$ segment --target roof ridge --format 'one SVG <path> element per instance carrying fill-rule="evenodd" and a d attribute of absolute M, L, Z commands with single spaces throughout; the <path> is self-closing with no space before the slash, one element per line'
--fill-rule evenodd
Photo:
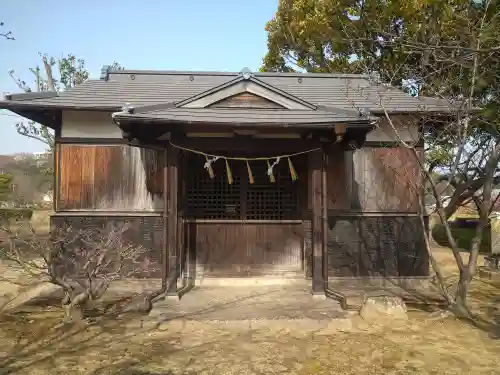
<path fill-rule="evenodd" d="M 108 69 L 106 74 L 121 75 L 131 75 L 129 74 L 138 75 L 179 75 L 212 76 L 237 76 L 241 75 L 241 72 L 216 71 L 193 71 L 171 70 L 148 70 L 132 69 L 116 70 Z M 291 73 L 287 72 L 252 72 L 252 75 L 258 77 L 298 77 L 321 78 L 350 78 L 365 79 L 369 78 L 367 74 L 339 73 L 303 73 L 295 72 Z"/>

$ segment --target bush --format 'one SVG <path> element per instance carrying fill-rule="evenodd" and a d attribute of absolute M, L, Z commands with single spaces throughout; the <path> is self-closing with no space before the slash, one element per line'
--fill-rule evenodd
<path fill-rule="evenodd" d="M 458 247 L 466 250 L 470 252 L 472 239 L 474 238 L 475 232 L 475 228 L 470 226 L 466 227 L 458 226 L 454 225 L 454 223 L 450 223 L 450 227 L 453 236 L 456 242 Z M 432 230 L 432 235 L 435 241 L 441 246 L 450 247 L 450 245 L 446 235 L 445 228 L 443 224 L 439 223 L 434 226 Z M 483 233 L 483 239 L 480 248 L 480 252 L 485 253 L 490 253 L 491 245 L 491 233 L 488 226 Z"/>
<path fill-rule="evenodd" d="M 30 220 L 33 214 L 33 210 L 28 208 L 0 208 L 0 222 L 8 222 L 13 220 L 17 221 L 26 220 Z"/>

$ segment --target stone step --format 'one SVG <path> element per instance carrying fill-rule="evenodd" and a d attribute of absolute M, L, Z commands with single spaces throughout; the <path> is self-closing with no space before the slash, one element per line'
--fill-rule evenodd
<path fill-rule="evenodd" d="M 235 320 L 203 319 L 196 320 L 190 319 L 168 319 L 161 316 L 156 319 L 149 319 L 149 325 L 153 324 L 158 330 L 181 331 L 185 329 L 194 330 L 203 330 L 208 328 L 245 330 L 248 329 L 264 329 L 268 331 L 305 331 L 313 332 L 317 334 L 332 334 L 336 332 L 349 331 L 353 329 L 353 317 L 347 315 L 331 319 L 325 319 L 321 320 L 304 318 L 294 319 L 269 319 L 263 318 Z"/>
<path fill-rule="evenodd" d="M 305 279 L 303 275 L 299 276 L 296 274 L 291 273 L 289 274 L 285 274 L 278 276 L 268 276 L 246 277 L 203 277 L 195 279 L 195 286 L 233 286 L 235 287 L 240 286 L 256 286 L 263 285 L 261 286 L 284 285 L 309 285 L 311 281 Z"/>

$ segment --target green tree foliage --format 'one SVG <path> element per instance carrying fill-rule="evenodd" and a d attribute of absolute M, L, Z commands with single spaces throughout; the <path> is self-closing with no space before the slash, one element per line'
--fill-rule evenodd
<path fill-rule="evenodd" d="M 494 0 L 473 1 L 469 0 L 366 0 L 362 1 L 334 0 L 280 0 L 275 17 L 267 23 L 268 41 L 268 51 L 263 61 L 262 71 L 295 71 L 361 73 L 378 72 L 384 82 L 407 89 L 415 85 L 420 94 L 442 98 L 452 101 L 460 107 L 463 113 L 456 116 L 469 117 L 466 127 L 459 121 L 445 132 L 426 131 L 426 145 L 433 145 L 426 154 L 428 167 L 431 172 L 437 168 L 444 175 L 453 175 L 455 185 L 469 183 L 472 175 L 478 180 L 464 196 L 470 197 L 480 186 L 485 173 L 476 173 L 478 169 L 484 169 L 479 157 L 484 157 L 485 147 L 491 147 L 499 137 L 500 111 L 498 88 L 500 80 L 500 1 Z M 480 116 L 471 116 L 471 107 L 484 108 Z M 456 155 L 462 167 L 461 173 L 457 174 Z M 412 81 L 411 85 L 405 86 L 405 82 Z M 450 216 L 453 207 L 449 206 Z M 467 148 L 458 146 L 466 144 Z"/>
<path fill-rule="evenodd" d="M 500 179 L 500 94 L 500 0 L 280 0 L 276 16 L 265 25 L 268 33 L 268 50 L 263 62 L 262 71 L 302 71 L 311 72 L 378 73 L 383 82 L 398 86 L 414 94 L 436 97 L 448 101 L 455 110 L 444 118 L 440 117 L 441 125 L 436 127 L 436 116 L 419 114 L 417 118 L 425 123 L 426 165 L 422 170 L 436 200 L 437 211 L 442 221 L 460 273 L 456 294 L 449 302 L 456 305 L 460 311 L 466 310 L 465 301 L 470 283 L 475 273 L 481 238 L 496 198 L 492 196 L 492 188 Z M 467 200 L 475 202 L 479 216 L 479 224 L 471 244 L 471 252 L 467 265 L 462 259 L 446 220 Z M 448 182 L 443 191 L 451 186 L 455 189 L 445 208 L 436 189 L 433 172 L 438 172 L 440 180 Z M 442 285 L 442 274 L 435 268 L 436 274 Z M 386 113 L 384 118 L 390 122 L 390 114 Z M 415 148 L 402 144 L 411 149 L 417 157 Z"/>
<path fill-rule="evenodd" d="M 26 155 L 4 166 L 4 170 L 8 172 L 12 177 L 16 187 L 11 198 L 20 205 L 36 203 L 40 200 L 41 196 L 52 189 L 53 177 L 46 171 L 51 170 L 52 164 L 52 158 L 35 159 L 32 155 Z"/>
<path fill-rule="evenodd" d="M 488 95 L 494 94 L 492 83 L 498 80 L 496 67 L 499 63 L 500 25 L 498 1 L 444 0 L 367 0 L 363 1 L 331 0 L 280 0 L 278 10 L 274 18 L 267 23 L 268 41 L 268 52 L 264 58 L 262 70 L 277 71 L 304 70 L 310 72 L 342 72 L 367 73 L 372 70 L 380 73 L 382 81 L 401 86 L 403 79 L 414 78 L 421 86 L 423 94 L 450 97 L 470 96 L 472 73 L 476 76 L 472 98 L 485 101 Z"/>
<path fill-rule="evenodd" d="M 4 173 L 3 173 L 1 174 L 0 175 L 0 202 L 4 202 L 8 200 L 11 196 L 12 192 L 12 175 Z"/>
<path fill-rule="evenodd" d="M 43 69 L 39 66 L 29 69 L 33 76 L 33 83 L 29 84 L 25 81 L 15 77 L 15 73 L 13 69 L 8 73 L 14 80 L 20 89 L 26 92 L 39 92 L 54 91 L 58 92 L 66 90 L 84 82 L 88 79 L 89 73 L 85 66 L 85 60 L 76 58 L 72 53 L 65 57 L 58 59 L 40 54 L 41 61 L 43 65 Z M 24 136 L 41 141 L 47 146 L 47 149 L 51 151 L 54 143 L 54 135 L 52 131 L 44 125 L 38 124 L 33 121 L 23 121 L 15 125 L 18 133 Z M 55 69 L 57 74 L 53 73 Z"/>
<path fill-rule="evenodd" d="M 40 54 L 41 61 L 43 65 L 43 69 L 39 66 L 29 69 L 34 78 L 32 84 L 28 84 L 27 82 L 16 77 L 13 69 L 8 73 L 16 83 L 19 88 L 25 92 L 39 92 L 54 91 L 59 92 L 67 90 L 76 86 L 88 80 L 89 74 L 83 59 L 78 58 L 71 54 L 59 59 Z M 33 121 L 24 121 L 16 124 L 17 132 L 24 136 L 41 141 L 46 145 L 48 150 L 51 151 L 54 143 L 54 135 L 52 131 L 44 125 L 38 124 Z M 125 69 L 116 61 L 110 66 L 114 70 L 121 70 Z"/>
<path fill-rule="evenodd" d="M 67 90 L 76 86 L 88 80 L 89 74 L 83 59 L 77 58 L 72 54 L 59 59 L 40 54 L 41 61 L 43 65 L 43 69 L 39 66 L 29 69 L 34 78 L 32 84 L 28 84 L 27 82 L 16 77 L 14 70 L 9 71 L 9 74 L 16 83 L 19 88 L 25 92 L 41 92 L 54 91 L 59 92 Z M 54 142 L 54 134 L 52 130 L 46 126 L 32 121 L 22 121 L 16 124 L 17 132 L 21 135 L 40 141 L 46 145 L 48 152 L 52 153 Z M 116 70 L 121 70 L 124 68 L 117 62 L 113 62 L 112 68 Z M 48 176 L 53 175 L 52 167 L 48 166 L 45 172 Z"/>

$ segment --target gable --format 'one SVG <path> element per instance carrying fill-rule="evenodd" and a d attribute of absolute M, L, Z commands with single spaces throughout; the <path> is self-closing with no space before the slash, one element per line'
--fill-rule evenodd
<path fill-rule="evenodd" d="M 317 109 L 315 105 L 304 101 L 290 94 L 251 77 L 250 78 L 240 77 L 236 79 L 220 86 L 216 87 L 177 103 L 176 106 L 182 108 L 207 108 L 226 99 L 235 97 L 241 94 L 250 94 L 279 106 L 273 108 L 309 110 Z"/>
<path fill-rule="evenodd" d="M 267 109 L 271 108 L 278 109 L 284 109 L 285 107 L 277 103 L 270 100 L 254 94 L 249 92 L 245 92 L 236 94 L 209 105 L 208 108 L 258 108 Z"/>

